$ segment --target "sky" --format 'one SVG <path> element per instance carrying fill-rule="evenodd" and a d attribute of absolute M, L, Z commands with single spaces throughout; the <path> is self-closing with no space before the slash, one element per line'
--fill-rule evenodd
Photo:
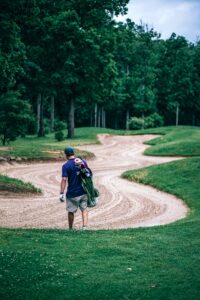
<path fill-rule="evenodd" d="M 200 40 L 200 0 L 130 0 L 128 7 L 128 14 L 124 16 L 120 16 L 116 19 L 120 22 L 129 18 L 136 23 L 139 24 L 141 21 L 146 24 L 146 23 L 155 30 L 160 33 L 163 39 L 169 38 L 172 32 L 174 32 L 178 35 L 182 35 L 189 41 L 194 43 L 198 40 Z"/>

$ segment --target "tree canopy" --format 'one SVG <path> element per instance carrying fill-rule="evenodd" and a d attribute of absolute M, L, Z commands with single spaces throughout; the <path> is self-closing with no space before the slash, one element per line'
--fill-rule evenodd
<path fill-rule="evenodd" d="M 138 25 L 128 18 L 125 23 L 115 21 L 114 16 L 126 13 L 128 0 L 62 0 L 54 1 L 50 0 L 28 1 L 23 0 L 9 1 L 2 0 L 0 6 L 0 105 L 4 112 L 8 109 L 8 102 L 11 108 L 18 103 L 19 109 L 15 116 L 17 123 L 24 113 L 25 119 L 23 133 L 35 133 L 42 137 L 48 130 L 52 131 L 59 122 L 65 122 L 68 137 L 75 137 L 74 126 L 93 126 L 117 128 L 129 128 L 129 120 L 134 117 L 144 119 L 156 113 L 163 119 L 165 126 L 177 123 L 199 125 L 200 99 L 200 43 L 192 44 L 184 38 L 173 33 L 168 40 L 162 40 L 160 34 L 142 24 Z M 21 130 L 9 137 L 12 139 L 20 134 Z M 0 121 L 1 128 L 5 126 L 3 117 Z M 28 119 L 32 126 L 28 125 Z"/>

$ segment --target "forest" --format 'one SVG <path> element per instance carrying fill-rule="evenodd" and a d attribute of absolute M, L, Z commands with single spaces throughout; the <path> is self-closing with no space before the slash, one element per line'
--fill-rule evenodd
<path fill-rule="evenodd" d="M 144 24 L 136 24 L 128 18 L 125 22 L 118 22 L 115 17 L 120 14 L 124 15 L 127 11 L 128 0 L 18 0 L 1 0 L 0 7 L 0 138 L 3 145 L 19 136 L 34 135 L 41 137 L 50 132 L 55 132 L 60 134 L 65 130 L 65 137 L 74 138 L 76 127 L 100 127 L 118 129 L 136 129 L 170 125 L 200 125 L 200 41 L 193 43 L 187 41 L 185 37 L 172 33 L 169 39 L 164 40 L 158 32 Z"/>

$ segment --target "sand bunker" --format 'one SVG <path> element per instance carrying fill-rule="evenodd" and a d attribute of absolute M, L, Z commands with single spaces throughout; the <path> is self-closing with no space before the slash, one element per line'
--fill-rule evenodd
<path fill-rule="evenodd" d="M 112 229 L 142 227 L 152 226 L 170 223 L 185 217 L 187 213 L 187 208 L 181 200 L 173 196 L 150 187 L 130 182 L 124 179 L 120 178 L 121 173 L 130 169 L 136 169 L 151 165 L 177 160 L 179 158 L 165 157 L 153 157 L 145 156 L 141 153 L 149 146 L 142 144 L 146 141 L 151 139 L 156 136 L 151 135 L 133 136 L 113 136 L 105 134 L 99 136 L 102 145 L 90 145 L 78 147 L 81 149 L 90 151 L 95 153 L 96 159 L 88 162 L 94 173 L 94 180 L 101 193 L 98 206 L 89 210 L 89 229 Z M 65 208 L 65 203 L 60 203 L 59 198 L 62 162 L 50 162 L 46 163 L 22 164 L 12 163 L 14 164 L 5 163 L 0 166 L 1 173 L 30 182 L 43 190 L 43 195 L 39 196 L 30 196 L 0 195 L 0 226 L 14 228 L 68 228 L 67 215 Z M 82 224 L 80 211 L 75 216 L 74 228 L 80 228 Z"/>

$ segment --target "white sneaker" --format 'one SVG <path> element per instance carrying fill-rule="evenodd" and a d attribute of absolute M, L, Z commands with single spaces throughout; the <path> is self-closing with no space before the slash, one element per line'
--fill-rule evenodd
<path fill-rule="evenodd" d="M 83 230 L 87 230 L 88 229 L 87 226 L 83 226 L 82 229 Z"/>

